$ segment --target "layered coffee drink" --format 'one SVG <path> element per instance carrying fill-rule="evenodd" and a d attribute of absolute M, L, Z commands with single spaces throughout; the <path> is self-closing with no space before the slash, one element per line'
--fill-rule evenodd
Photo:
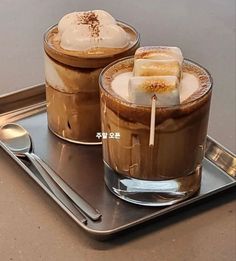
<path fill-rule="evenodd" d="M 119 133 L 119 139 L 103 139 L 103 157 L 105 165 L 105 181 L 110 190 L 121 198 L 138 204 L 159 206 L 172 204 L 180 201 L 192 195 L 199 190 L 201 179 L 201 163 L 204 156 L 204 152 L 207 130 L 211 96 L 212 82 L 210 75 L 203 67 L 189 60 L 184 60 L 180 49 L 175 47 L 152 47 L 143 47 L 138 49 L 134 57 L 122 59 L 110 65 L 103 71 L 100 79 L 102 127 L 102 131 L 108 133 Z"/>
<path fill-rule="evenodd" d="M 100 143 L 96 136 L 97 132 L 100 132 L 100 108 L 98 78 L 101 71 L 105 66 L 114 61 L 125 56 L 134 54 L 135 50 L 139 47 L 139 35 L 134 28 L 122 22 L 118 22 L 109 14 L 102 10 L 84 12 L 76 12 L 65 15 L 56 26 L 51 27 L 44 35 L 45 65 L 46 94 L 47 100 L 48 126 L 53 133 L 62 138 L 76 143 L 87 144 L 96 144 Z"/>

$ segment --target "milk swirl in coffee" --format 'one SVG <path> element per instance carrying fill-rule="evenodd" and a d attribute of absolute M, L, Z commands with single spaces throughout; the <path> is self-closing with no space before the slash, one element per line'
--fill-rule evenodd
<path fill-rule="evenodd" d="M 100 111 L 98 77 L 103 67 L 117 59 L 125 56 L 133 54 L 139 45 L 139 35 L 132 27 L 122 22 L 118 22 L 109 14 L 102 10 L 96 10 L 84 12 L 74 12 L 66 15 L 59 21 L 58 25 L 51 28 L 46 32 L 44 40 L 45 58 L 45 70 L 48 118 L 48 124 L 50 129 L 57 135 L 71 141 L 86 144 L 95 144 L 99 142 L 96 137 L 96 133 L 100 131 Z"/>

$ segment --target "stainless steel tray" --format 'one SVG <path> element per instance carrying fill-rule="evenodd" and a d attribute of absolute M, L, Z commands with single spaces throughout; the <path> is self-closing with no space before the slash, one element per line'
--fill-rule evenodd
<path fill-rule="evenodd" d="M 37 182 L 48 195 L 52 197 L 57 204 L 80 226 L 90 234 L 102 239 L 134 226 L 153 219 L 176 210 L 227 189 L 236 185 L 236 156 L 208 136 L 207 145 L 205 158 L 203 162 L 203 175 L 200 193 L 181 203 L 168 207 L 142 207 L 125 202 L 119 199 L 110 193 L 103 182 L 103 172 L 102 153 L 101 146 L 87 146 L 71 144 L 58 138 L 49 131 L 47 127 L 47 121 L 45 95 L 45 89 L 44 85 L 36 86 L 2 96 L 0 96 L 0 125 L 9 122 L 17 122 L 22 125 L 31 133 L 36 153 L 46 162 L 76 191 L 102 213 L 102 218 L 98 221 L 87 220 L 87 224 L 83 223 L 70 213 L 57 199 L 43 183 L 36 179 L 31 170 L 20 160 L 16 157 L 4 146 L 0 142 L 0 155 L 5 152 Z"/>

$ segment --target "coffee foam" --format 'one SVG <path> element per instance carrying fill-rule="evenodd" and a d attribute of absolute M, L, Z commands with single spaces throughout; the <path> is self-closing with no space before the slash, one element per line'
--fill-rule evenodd
<path fill-rule="evenodd" d="M 60 33 L 62 33 L 66 31 L 68 27 L 75 27 L 78 25 L 78 21 L 80 21 L 81 17 L 84 14 L 88 14 L 89 12 L 89 11 L 87 12 L 74 12 L 67 14 L 59 21 L 58 25 L 58 29 Z M 108 13 L 102 10 L 93 10 L 95 11 L 90 11 L 96 14 L 99 14 L 99 21 L 101 26 L 109 24 L 116 24 L 116 22 L 114 18 Z"/>
<path fill-rule="evenodd" d="M 123 48 L 128 45 L 130 40 L 128 35 L 123 28 L 118 25 L 113 17 L 108 13 L 102 10 L 93 10 L 95 11 L 79 12 L 75 12 L 65 15 L 60 21 L 58 25 L 58 29 L 60 41 L 60 45 L 63 49 L 67 50 L 76 51 L 83 51 L 95 48 Z"/>
<path fill-rule="evenodd" d="M 187 72 L 183 73 L 183 76 L 180 82 L 179 90 L 180 94 L 180 103 L 182 103 L 189 98 L 195 93 L 199 90 L 200 90 L 200 84 L 199 80 L 195 75 L 191 73 L 185 73 Z"/>

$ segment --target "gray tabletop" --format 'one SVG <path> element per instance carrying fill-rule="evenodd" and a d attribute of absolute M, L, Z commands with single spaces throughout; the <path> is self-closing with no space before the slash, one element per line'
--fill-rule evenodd
<path fill-rule="evenodd" d="M 214 86 L 209 127 L 209 135 L 235 153 L 236 149 L 236 84 L 235 73 L 236 69 L 235 6 L 235 0 L 200 0 L 196 1 L 188 0 L 173 0 L 165 1 L 161 0 L 133 1 L 110 1 L 106 0 L 94 1 L 50 0 L 46 1 L 26 0 L 1 0 L 0 5 L 0 95 L 32 85 L 43 82 L 43 58 L 42 35 L 46 28 L 55 23 L 66 13 L 77 10 L 103 9 L 109 12 L 115 17 L 131 24 L 141 33 L 142 45 L 169 45 L 178 46 L 182 49 L 184 56 L 201 64 L 210 71 L 214 80 Z M 236 259 L 236 224 L 235 189 L 229 191 L 201 204 L 152 223 L 127 233 L 107 242 L 98 242 L 90 238 L 79 228 L 54 204 L 50 198 L 27 177 L 21 174 L 22 170 L 2 157 L 0 161 L 0 246 L 1 260 L 110 260 L 114 258 L 130 260 L 159 260 L 163 261 L 202 260 L 230 261 Z"/>

